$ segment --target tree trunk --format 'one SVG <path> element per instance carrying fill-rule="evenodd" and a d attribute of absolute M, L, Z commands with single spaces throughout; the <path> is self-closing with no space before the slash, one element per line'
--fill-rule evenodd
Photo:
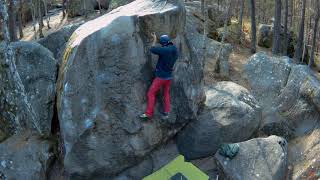
<path fill-rule="evenodd" d="M 313 30 L 313 35 L 312 46 L 310 58 L 309 63 L 309 67 L 313 67 L 314 65 L 314 56 L 316 48 L 316 41 L 318 32 L 318 28 L 320 16 L 320 6 L 318 0 L 316 3 L 316 11 L 317 11 L 315 16 L 315 20 Z"/>
<path fill-rule="evenodd" d="M 43 31 L 43 20 L 42 11 L 41 0 L 37 0 L 38 14 L 39 31 L 39 37 L 42 38 L 44 37 L 43 33 L 42 29 Z"/>
<path fill-rule="evenodd" d="M 243 21 L 244 5 L 245 0 L 241 0 L 240 16 L 239 17 L 238 32 L 237 39 L 239 40 L 239 44 L 241 44 L 242 33 Z"/>
<path fill-rule="evenodd" d="M 202 55 L 203 59 L 202 58 L 203 65 L 207 57 L 207 49 L 206 51 L 207 45 L 207 38 L 208 30 L 207 32 L 208 24 L 208 15 L 207 0 L 201 0 L 201 6 L 202 14 L 204 19 L 203 26 L 203 40 L 202 44 L 203 52 L 202 50 L 203 57 Z"/>
<path fill-rule="evenodd" d="M 18 13 L 19 11 L 18 17 L 18 21 L 19 33 L 19 37 L 21 40 L 24 36 L 23 31 L 23 25 L 22 18 L 23 14 L 22 13 L 23 5 L 23 1 L 21 0 L 19 2 L 19 8 Z"/>
<path fill-rule="evenodd" d="M 306 1 L 307 0 L 302 0 L 302 5 L 301 16 L 301 20 L 300 25 L 298 38 L 297 43 L 295 50 L 294 58 L 297 62 L 301 61 L 302 57 L 303 49 L 302 45 L 303 47 L 304 34 L 305 18 Z"/>
<path fill-rule="evenodd" d="M 62 0 L 62 8 L 63 16 L 63 20 L 66 16 L 67 12 L 66 12 L 67 10 L 66 6 L 67 0 Z"/>
<path fill-rule="evenodd" d="M 256 51 L 256 29 L 255 14 L 255 0 L 250 0 L 249 5 L 250 3 L 250 7 L 251 23 L 251 53 L 255 53 Z"/>
<path fill-rule="evenodd" d="M 88 17 L 88 13 L 87 9 L 86 0 L 82 0 L 82 3 L 85 17 L 86 19 Z"/>
<path fill-rule="evenodd" d="M 99 9 L 99 13 L 102 14 L 102 11 L 101 4 L 100 0 L 96 0 L 98 4 Z"/>
<path fill-rule="evenodd" d="M 51 29 L 50 24 L 50 16 L 48 12 L 48 4 L 47 0 L 43 0 L 42 3 L 43 1 L 44 7 L 46 20 L 48 29 Z"/>
<path fill-rule="evenodd" d="M 278 55 L 280 52 L 280 45 L 281 41 L 280 37 L 281 31 L 281 0 L 275 0 L 275 18 L 273 34 L 273 41 L 272 52 L 274 55 Z"/>
<path fill-rule="evenodd" d="M 8 1 L 9 3 L 9 29 L 10 41 L 16 41 L 18 40 L 17 36 L 16 19 L 16 4 L 14 0 L 10 0 Z"/>
<path fill-rule="evenodd" d="M 287 56 L 288 46 L 288 21 L 289 7 L 288 0 L 285 0 L 285 10 L 284 25 L 284 46 L 283 53 L 286 57 Z"/>
<path fill-rule="evenodd" d="M 221 40 L 222 43 L 224 43 L 225 39 L 228 34 L 228 22 L 231 10 L 231 6 L 232 2 L 228 0 L 226 0 L 227 6 L 228 6 L 226 10 L 227 10 L 225 16 L 224 23 L 224 27 L 223 34 Z"/>

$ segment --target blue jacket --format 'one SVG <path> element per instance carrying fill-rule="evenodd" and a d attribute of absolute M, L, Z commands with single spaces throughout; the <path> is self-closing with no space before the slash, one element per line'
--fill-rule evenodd
<path fill-rule="evenodd" d="M 172 79 L 172 75 L 173 67 L 175 63 L 178 58 L 178 51 L 176 47 L 173 43 L 170 42 L 167 46 L 157 47 L 153 46 L 150 50 L 152 53 L 158 55 L 159 57 L 156 67 L 155 73 L 156 77 L 163 79 Z"/>

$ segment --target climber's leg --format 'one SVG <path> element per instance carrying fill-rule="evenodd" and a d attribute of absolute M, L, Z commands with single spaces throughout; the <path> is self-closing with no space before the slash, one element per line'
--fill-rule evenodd
<path fill-rule="evenodd" d="M 160 89 L 163 83 L 163 80 L 159 79 L 160 78 L 155 78 L 152 83 L 152 84 L 149 89 L 147 95 L 147 105 L 146 109 L 145 114 L 148 118 L 151 118 L 153 115 L 155 102 L 156 98 L 156 94 Z M 141 116 L 143 116 L 142 114 Z"/>

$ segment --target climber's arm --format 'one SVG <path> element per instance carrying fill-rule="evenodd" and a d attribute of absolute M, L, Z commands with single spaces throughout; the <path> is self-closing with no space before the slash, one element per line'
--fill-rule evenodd
<path fill-rule="evenodd" d="M 162 52 L 162 48 L 161 47 L 157 47 L 156 45 L 157 41 L 157 37 L 155 33 L 153 33 L 155 32 L 151 33 L 152 38 L 153 36 L 152 48 L 151 46 L 150 50 L 153 54 L 160 55 Z"/>

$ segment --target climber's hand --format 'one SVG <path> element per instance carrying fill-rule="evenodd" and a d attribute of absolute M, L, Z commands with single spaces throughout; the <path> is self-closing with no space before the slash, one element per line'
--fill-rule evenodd
<path fill-rule="evenodd" d="M 157 39 L 157 37 L 154 31 L 153 33 L 152 31 L 151 35 L 153 38 L 153 40 Z"/>

